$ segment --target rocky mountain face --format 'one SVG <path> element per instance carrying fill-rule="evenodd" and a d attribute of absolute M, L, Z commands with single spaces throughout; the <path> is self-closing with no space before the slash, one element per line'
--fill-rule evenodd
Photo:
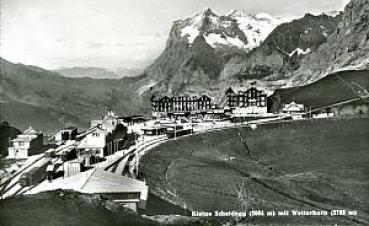
<path fill-rule="evenodd" d="M 139 94 L 156 92 L 172 94 L 185 93 L 198 93 L 205 90 L 215 94 L 232 84 L 238 85 L 246 85 L 250 82 L 258 81 L 260 85 L 272 89 L 285 85 L 294 71 L 298 69 L 303 58 L 317 50 L 335 30 L 340 20 L 342 15 L 324 15 L 315 16 L 308 14 L 302 18 L 289 22 L 285 19 L 275 17 L 265 14 L 251 15 L 241 11 L 232 11 L 228 14 L 219 16 L 208 9 L 190 18 L 174 22 L 164 51 L 154 63 L 148 67 L 146 71 L 147 75 L 141 83 Z"/>
<path fill-rule="evenodd" d="M 290 80 L 290 85 L 296 85 L 307 84 L 317 80 L 335 71 L 348 70 L 365 69 L 369 69 L 369 0 L 352 0 L 345 8 L 342 18 L 336 30 L 328 37 L 327 42 L 322 45 L 314 52 L 305 57 L 301 62 L 300 66 L 293 76 Z"/>
<path fill-rule="evenodd" d="M 360 112 L 361 107 L 354 108 L 350 110 L 352 112 L 357 111 L 358 114 L 366 114 L 369 106 L 367 100 L 368 100 L 369 80 L 369 70 L 349 70 L 345 71 L 342 71 L 331 74 L 310 84 L 305 86 L 293 87 L 275 90 L 274 95 L 269 96 L 270 112 L 276 112 L 281 111 L 285 104 L 293 102 L 302 103 L 308 108 L 314 109 L 350 100 L 358 99 L 359 96 L 363 98 L 366 96 L 366 99 L 357 100 L 358 105 L 366 105 L 366 107 L 362 107 L 362 111 Z M 348 103 L 348 105 L 354 106 L 353 102 Z"/>
<path fill-rule="evenodd" d="M 43 131 L 53 131 L 57 128 L 70 125 L 87 128 L 90 120 L 100 118 L 107 108 L 126 114 L 148 113 L 150 109 L 149 99 L 152 94 L 191 94 L 198 95 L 205 90 L 210 96 L 219 96 L 227 86 L 255 85 L 273 91 L 287 85 L 294 86 L 306 85 L 320 79 L 333 72 L 346 69 L 352 70 L 369 68 L 369 0 L 352 0 L 340 15 L 320 15 L 316 16 L 308 14 L 299 19 L 289 22 L 263 14 L 252 15 L 239 11 L 233 11 L 225 15 L 218 16 L 209 9 L 190 18 L 174 22 L 164 52 L 139 76 L 115 79 L 67 78 L 59 73 L 32 66 L 12 63 L 0 58 L 0 115 L 17 128 L 24 129 L 30 125 Z M 363 86 L 362 80 L 355 81 L 357 87 Z M 320 90 L 326 89 L 321 85 Z"/>
<path fill-rule="evenodd" d="M 302 60 L 308 55 L 316 51 L 321 45 L 327 41 L 328 36 L 334 32 L 341 18 L 341 14 L 334 17 L 323 14 L 316 16 L 307 13 L 305 16 L 289 23 L 285 23 L 277 27 L 266 39 L 259 47 L 244 55 L 232 58 L 225 66 L 220 78 L 223 84 L 227 85 L 236 83 L 241 84 L 256 80 L 262 85 L 270 89 L 274 89 L 274 87 L 279 87 L 284 83 L 295 70 L 299 68 Z"/>
<path fill-rule="evenodd" d="M 260 45 L 274 28 L 283 22 L 284 20 L 262 13 L 255 15 L 251 15 L 246 12 L 234 10 L 224 15 L 219 16 L 209 9 L 197 14 L 193 17 L 177 21 L 175 23 L 180 32 L 180 36 L 186 38 L 189 44 L 192 44 L 195 38 L 202 35 L 210 46 L 217 49 L 237 47 L 247 50 L 254 48 Z"/>
<path fill-rule="evenodd" d="M 155 91 L 171 93 L 185 93 L 198 92 L 204 90 L 210 90 L 217 85 L 221 73 L 224 67 L 229 60 L 234 57 L 245 53 L 260 45 L 260 44 L 276 26 L 284 21 L 266 14 L 250 15 L 241 11 L 232 11 L 225 15 L 219 16 L 208 9 L 190 18 L 174 22 L 164 51 L 159 57 L 147 70 L 146 86 L 143 91 L 148 90 L 147 83 L 152 87 L 155 87 Z"/>

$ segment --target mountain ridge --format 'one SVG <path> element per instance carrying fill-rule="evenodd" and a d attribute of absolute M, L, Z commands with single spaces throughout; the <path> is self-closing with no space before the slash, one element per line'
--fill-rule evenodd
<path fill-rule="evenodd" d="M 148 104 L 143 104 L 144 101 L 131 94 L 135 92 L 135 84 L 140 77 L 124 78 L 119 80 L 105 79 L 79 78 L 67 78 L 55 72 L 46 70 L 38 67 L 19 64 L 14 64 L 1 58 L 0 63 L 1 70 L 0 73 L 0 113 L 4 119 L 19 129 L 24 129 L 31 125 L 37 129 L 50 132 L 69 125 L 77 126 L 81 128 L 87 128 L 91 119 L 99 119 L 109 107 L 118 112 L 130 114 L 147 112 Z"/>
<path fill-rule="evenodd" d="M 132 77 L 137 76 L 143 73 L 144 69 L 132 68 L 125 68 L 121 67 L 114 69 L 107 69 L 99 67 L 82 67 L 76 66 L 74 67 L 66 67 L 55 70 L 54 71 L 66 77 L 75 78 L 83 78 L 104 79 L 121 79 L 124 77 Z"/>
<path fill-rule="evenodd" d="M 266 33 L 265 38 L 259 45 L 254 43 L 248 48 L 244 48 L 247 44 L 248 37 L 253 37 L 250 34 L 246 35 L 240 28 L 236 20 L 223 15 L 219 16 L 207 8 L 206 10 L 191 17 L 182 20 L 178 20 L 173 23 L 165 48 L 159 57 L 145 70 L 147 75 L 142 82 L 143 86 L 151 86 L 145 90 L 153 93 L 182 94 L 198 93 L 205 90 L 217 96 L 227 86 L 237 84 L 237 86 L 253 84 L 255 79 L 260 80 L 260 85 L 269 90 L 279 88 L 287 83 L 290 76 L 289 72 L 295 70 L 302 58 L 326 41 L 326 37 L 334 31 L 341 17 L 340 15 L 331 16 L 323 15 L 316 16 L 308 14 L 301 18 L 285 23 L 280 24 Z M 228 13 L 236 17 L 245 17 L 244 29 L 250 26 L 251 31 L 255 30 L 249 20 L 256 17 L 241 11 L 232 11 Z M 237 38 L 240 42 L 244 41 L 242 45 L 230 45 L 226 41 L 230 38 Z M 218 43 L 217 39 L 210 41 L 212 35 L 224 35 L 222 44 Z M 276 47 L 275 43 L 281 43 L 285 38 L 290 38 L 289 44 L 285 45 L 281 48 Z M 271 20 L 267 14 L 258 15 L 269 24 Z M 192 43 L 197 40 L 196 45 L 204 48 L 194 48 Z M 306 29 L 311 29 L 311 32 L 303 33 Z M 197 32 L 186 31 L 189 28 Z M 205 56 L 210 56 L 207 60 Z M 267 81 L 262 81 L 263 77 Z M 183 35 L 184 28 L 186 33 Z"/>
<path fill-rule="evenodd" d="M 233 10 L 226 14 L 218 15 L 209 8 L 206 8 L 205 10 L 185 19 L 175 21 L 173 26 L 178 27 L 180 36 L 187 39 L 189 44 L 192 44 L 195 38 L 200 35 L 204 36 L 208 44 L 214 48 L 233 47 L 249 50 L 258 46 L 277 25 L 288 21 L 263 13 L 253 15 L 241 10 Z"/>
<path fill-rule="evenodd" d="M 347 4 L 343 13 L 342 19 L 334 32 L 327 38 L 327 42 L 319 47 L 316 52 L 309 54 L 306 58 L 302 60 L 300 68 L 296 71 L 294 75 L 289 81 L 289 85 L 303 84 L 307 84 L 320 79 L 331 73 L 343 70 L 368 69 L 369 67 L 369 0 L 352 0 Z"/>
<path fill-rule="evenodd" d="M 152 94 L 161 95 L 197 95 L 205 91 L 209 96 L 216 97 L 223 95 L 224 89 L 230 86 L 256 86 L 265 90 L 269 93 L 282 88 L 303 86 L 323 78 L 336 70 L 369 68 L 369 21 L 368 16 L 369 0 L 358 0 L 349 2 L 344 12 L 334 16 L 307 14 L 303 17 L 277 26 L 268 36 L 261 45 L 251 50 L 247 50 L 235 47 L 213 46 L 207 42 L 206 35 L 214 31 L 213 23 L 205 23 L 202 29 L 207 32 L 197 35 L 190 44 L 187 37 L 182 37 L 181 26 L 174 22 L 164 50 L 155 61 L 137 76 L 115 79 L 67 78 L 56 72 L 45 70 L 38 67 L 12 63 L 0 58 L 0 114 L 15 127 L 22 129 L 32 124 L 38 129 L 49 131 L 70 124 L 84 128 L 88 126 L 89 120 L 99 118 L 109 108 L 125 114 L 148 114 L 150 110 L 149 100 Z M 330 67 L 318 68 L 320 61 L 331 65 Z M 232 35 L 241 29 L 237 28 L 226 33 Z M 214 16 L 212 12 L 205 12 L 210 16 Z M 223 19 L 218 20 L 228 21 L 227 17 Z"/>

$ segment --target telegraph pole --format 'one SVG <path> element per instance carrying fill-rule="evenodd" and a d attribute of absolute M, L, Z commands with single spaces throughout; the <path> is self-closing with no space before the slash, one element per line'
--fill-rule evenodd
<path fill-rule="evenodd" d="M 176 141 L 176 122 L 175 123 L 174 134 L 174 138 Z"/>
<path fill-rule="evenodd" d="M 138 157 L 139 153 L 137 149 L 136 151 L 135 164 L 136 169 L 135 172 L 136 179 L 138 176 L 138 161 L 139 155 Z"/>

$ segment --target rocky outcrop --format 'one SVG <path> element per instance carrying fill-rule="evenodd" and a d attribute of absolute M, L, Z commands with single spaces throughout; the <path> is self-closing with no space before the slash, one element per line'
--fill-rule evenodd
<path fill-rule="evenodd" d="M 164 51 L 154 63 L 146 69 L 147 75 L 143 83 L 143 87 L 150 83 L 151 89 L 144 89 L 153 93 L 184 94 L 197 93 L 204 90 L 217 93 L 226 86 L 233 84 L 246 84 L 257 79 L 262 86 L 271 87 L 280 87 L 280 84 L 285 84 L 292 72 L 298 68 L 302 59 L 307 55 L 316 50 L 321 44 L 326 42 L 329 35 L 334 32 L 342 15 L 334 16 L 323 15 L 315 16 L 308 14 L 299 19 L 281 24 L 285 20 L 273 17 L 266 14 L 250 15 L 242 11 L 234 11 L 222 16 L 217 15 L 209 9 L 192 17 L 174 22 Z"/>
<path fill-rule="evenodd" d="M 148 84 L 154 84 L 151 89 L 146 89 L 147 91 L 176 94 L 177 93 L 191 93 L 206 90 L 211 90 L 218 85 L 220 75 L 225 65 L 230 59 L 243 54 L 259 45 L 267 36 L 281 21 L 268 15 L 257 15 L 253 16 L 241 11 L 232 11 L 226 15 L 218 16 L 208 8 L 206 10 L 190 18 L 174 22 L 164 51 L 154 63 L 147 68 L 147 76 L 143 85 Z"/>
<path fill-rule="evenodd" d="M 314 52 L 303 59 L 299 68 L 294 74 L 290 81 L 290 85 L 304 85 L 320 79 L 329 74 L 336 71 L 346 70 L 365 69 L 369 68 L 369 0 L 352 0 L 345 8 L 342 19 L 335 32 L 330 35 L 326 43 L 322 45 Z"/>
<path fill-rule="evenodd" d="M 278 26 L 259 47 L 241 57 L 234 58 L 228 62 L 222 74 L 221 79 L 231 81 L 236 78 L 238 81 L 254 79 L 259 80 L 271 76 L 278 79 L 282 76 L 289 75 L 300 66 L 300 63 L 303 58 L 313 52 L 321 45 L 327 41 L 327 38 L 335 29 L 341 16 L 332 17 L 325 15 L 314 16 L 307 13 L 304 17 Z"/>
<path fill-rule="evenodd" d="M 280 24 L 282 20 L 264 14 L 250 15 L 242 11 L 234 11 L 222 16 L 217 15 L 209 9 L 190 18 L 174 22 L 165 50 L 155 62 L 146 70 L 147 75 L 140 85 L 146 89 L 139 89 L 139 94 L 148 95 L 155 93 L 168 94 L 172 95 L 198 93 L 202 91 L 217 95 L 230 85 L 245 86 L 252 84 L 271 91 L 286 86 L 299 86 L 309 84 L 326 76 L 336 71 L 368 68 L 369 60 L 368 42 L 369 38 L 368 20 L 369 0 L 353 0 L 346 6 L 344 11 L 332 14 L 326 13 L 319 15 L 306 14 L 304 17 Z"/>

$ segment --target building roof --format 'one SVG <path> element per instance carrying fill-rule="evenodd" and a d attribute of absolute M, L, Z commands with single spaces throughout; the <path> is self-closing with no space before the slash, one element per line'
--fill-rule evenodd
<path fill-rule="evenodd" d="M 73 132 L 75 129 L 77 132 L 78 128 L 74 127 L 67 127 L 65 128 L 64 128 L 59 131 L 55 134 L 49 138 L 47 139 L 50 141 L 56 139 L 56 136 L 64 132 Z"/>
<path fill-rule="evenodd" d="M 227 93 L 230 89 L 232 89 L 234 93 L 245 92 L 249 90 L 256 89 L 254 90 L 260 91 L 264 94 L 266 94 L 265 90 L 264 90 L 261 88 L 259 88 L 254 86 L 248 87 L 236 87 L 232 86 L 228 88 L 227 88 L 225 92 Z"/>
<path fill-rule="evenodd" d="M 91 120 L 90 126 L 91 125 L 93 127 L 99 124 L 101 124 L 103 120 Z"/>
<path fill-rule="evenodd" d="M 105 171 L 99 169 L 95 169 L 85 183 L 80 189 L 82 192 L 89 193 L 141 193 L 143 189 L 147 189 L 145 182 L 139 181 L 128 177 L 124 177 L 120 175 L 118 175 Z"/>
<path fill-rule="evenodd" d="M 31 127 L 29 127 L 29 128 L 25 130 L 22 134 L 17 135 L 17 137 L 11 141 L 16 141 L 14 142 L 21 141 L 28 142 L 33 140 L 34 139 L 39 135 L 42 134 L 42 133 L 35 130 Z"/>
<path fill-rule="evenodd" d="M 148 188 L 144 182 L 126 177 L 114 174 L 110 172 L 104 171 L 100 169 L 93 169 L 65 178 L 57 178 L 51 183 L 48 181 L 44 181 L 39 184 L 34 188 L 26 193 L 31 194 L 49 190 L 63 189 L 68 190 L 70 189 L 84 193 L 97 194 L 120 193 L 140 193 L 140 198 L 147 199 Z"/>
<path fill-rule="evenodd" d="M 106 133 L 104 132 L 106 131 L 101 128 L 99 128 L 99 125 L 97 125 L 95 126 L 90 128 L 86 131 L 83 133 L 76 136 L 76 138 L 82 138 L 88 135 L 89 134 L 90 134 L 96 131 L 102 132 Z"/>
<path fill-rule="evenodd" d="M 246 87 L 237 87 L 231 86 L 233 87 L 229 87 L 236 93 L 240 92 L 244 92 L 248 90 L 248 88 Z"/>
<path fill-rule="evenodd" d="M 211 104 L 213 105 L 217 105 L 217 107 L 222 108 L 226 105 L 227 99 L 227 97 L 226 96 L 223 96 L 219 97 L 214 97 L 212 100 Z"/>
<path fill-rule="evenodd" d="M 75 127 L 67 127 L 60 130 L 61 131 L 70 131 L 77 130 L 77 128 Z"/>
<path fill-rule="evenodd" d="M 84 159 L 75 159 L 67 161 L 66 160 L 65 164 L 74 164 L 75 163 L 80 164 L 84 162 Z"/>
<path fill-rule="evenodd" d="M 185 100 L 192 101 L 197 101 L 205 99 L 212 99 L 205 93 L 204 93 L 199 96 L 193 96 L 186 94 L 187 95 L 177 96 L 170 97 L 168 96 L 164 96 L 160 98 L 156 99 L 151 99 L 151 101 L 160 101 L 158 102 L 168 101 L 166 102 L 173 101 Z"/>
<path fill-rule="evenodd" d="M 148 126 L 146 126 L 146 127 L 142 129 L 144 130 L 155 130 L 166 129 L 166 127 L 164 127 L 161 125 L 152 125 Z"/>
<path fill-rule="evenodd" d="M 78 143 L 74 142 L 72 144 L 62 145 L 56 148 L 55 151 L 56 154 L 61 154 L 65 152 L 68 152 L 74 149 L 76 144 Z"/>
<path fill-rule="evenodd" d="M 294 102 L 290 102 L 292 103 L 286 104 L 284 105 L 283 110 L 286 111 L 297 111 L 302 110 L 304 109 L 304 105 L 302 104 L 298 104 Z"/>
<path fill-rule="evenodd" d="M 198 100 L 205 100 L 203 99 L 207 100 L 211 100 L 211 98 L 207 95 L 203 95 L 199 97 Z"/>
<path fill-rule="evenodd" d="M 28 142 L 34 139 L 35 139 L 35 137 L 29 136 L 19 136 L 19 135 L 14 139 L 11 141 L 16 142 L 22 141 L 27 142 Z"/>
<path fill-rule="evenodd" d="M 112 120 L 116 120 L 119 118 L 117 116 L 113 115 L 106 115 L 103 119 L 102 121 L 103 123 L 109 120 L 114 119 Z"/>
<path fill-rule="evenodd" d="M 30 126 L 28 129 L 24 130 L 23 135 L 37 135 L 41 133 L 37 131 Z"/>

